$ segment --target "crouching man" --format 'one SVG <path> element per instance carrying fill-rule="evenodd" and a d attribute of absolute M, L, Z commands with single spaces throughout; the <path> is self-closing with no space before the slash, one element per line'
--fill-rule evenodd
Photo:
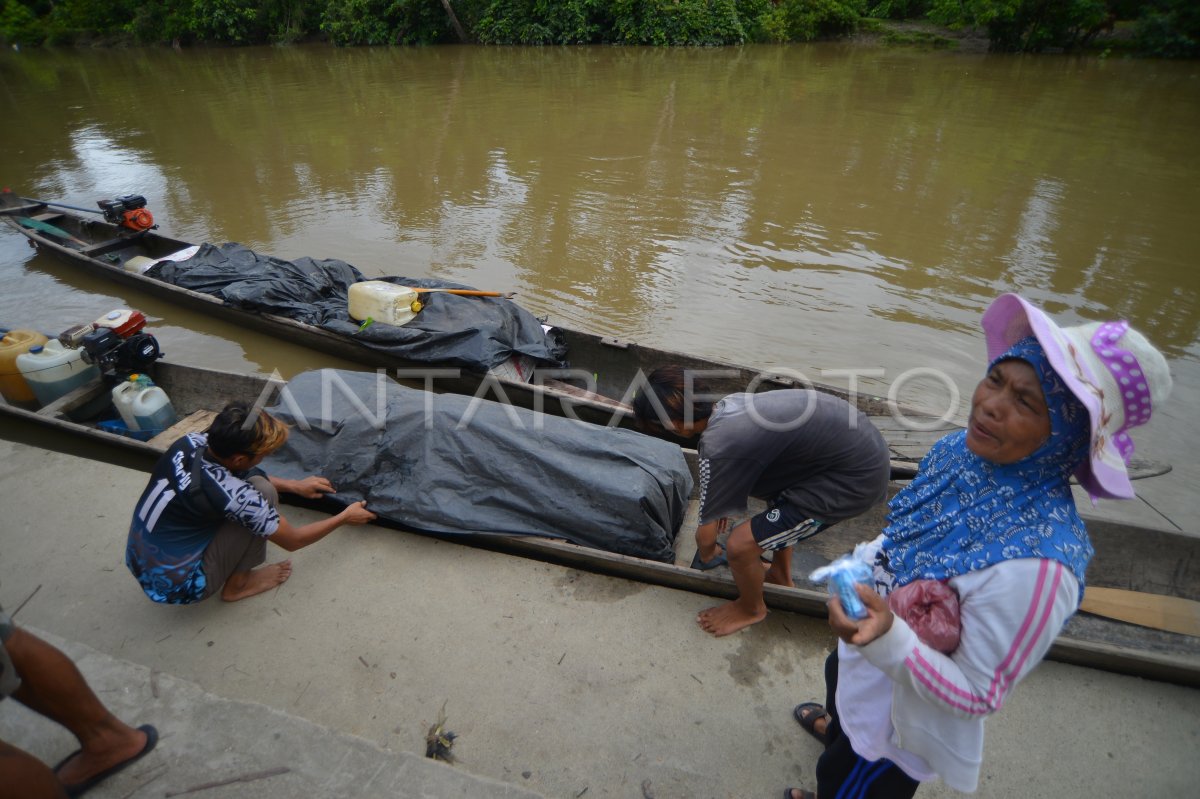
<path fill-rule="evenodd" d="M 264 411 L 252 418 L 249 404 L 231 403 L 216 417 L 206 432 L 189 434 L 176 441 L 159 460 L 132 516 L 125 563 L 150 599 L 160 603 L 183 604 L 201 601 L 219 593 L 224 601 L 236 601 L 267 591 L 285 582 L 292 572 L 290 559 L 264 566 L 267 540 L 292 553 L 319 540 L 344 524 L 363 524 L 377 518 L 362 502 L 353 503 L 336 515 L 296 528 L 277 512 L 278 492 L 288 492 L 313 499 L 335 490 L 326 478 L 314 476 L 295 481 L 268 476 L 257 466 L 287 441 L 288 427 Z"/>
<path fill-rule="evenodd" d="M 865 415 L 840 398 L 810 390 L 784 389 L 755 394 L 731 393 L 713 405 L 681 366 L 666 366 L 648 375 L 648 388 L 633 400 L 634 416 L 644 431 L 688 438 L 699 436 L 700 512 L 695 538 L 698 550 L 692 568 L 707 570 L 727 562 L 738 590 L 737 599 L 703 611 L 696 617 L 700 627 L 716 637 L 729 635 L 766 618 L 764 582 L 793 588 L 792 547 L 837 523 L 865 512 L 885 497 L 891 473 L 888 443 Z M 745 514 L 750 496 L 768 500 L 769 509 L 737 524 L 732 521 Z M 775 554 L 765 571 L 761 558 L 768 551 Z M 728 529 L 725 554 L 718 537 Z"/>

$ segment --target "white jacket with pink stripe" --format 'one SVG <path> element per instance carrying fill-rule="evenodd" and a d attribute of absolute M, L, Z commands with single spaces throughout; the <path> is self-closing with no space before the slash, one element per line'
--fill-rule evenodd
<path fill-rule="evenodd" d="M 868 760 L 889 759 L 919 782 L 940 777 L 950 788 L 969 793 L 977 788 L 982 760 L 985 718 L 999 709 L 1015 685 L 1039 663 L 1078 604 L 1079 585 L 1073 574 L 1056 560 L 1016 559 L 950 579 L 960 598 L 961 638 L 958 650 L 947 656 L 922 643 L 904 621 L 897 617 L 889 632 L 862 648 L 839 642 L 839 667 L 836 703 L 842 727 L 857 753 Z"/>

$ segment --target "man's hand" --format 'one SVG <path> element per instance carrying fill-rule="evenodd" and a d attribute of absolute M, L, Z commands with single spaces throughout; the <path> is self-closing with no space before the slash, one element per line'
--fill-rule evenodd
<path fill-rule="evenodd" d="M 829 608 L 829 625 L 838 637 L 847 643 L 860 646 L 865 646 L 888 632 L 893 624 L 894 616 L 886 600 L 868 586 L 861 584 L 854 585 L 868 612 L 868 617 L 857 621 L 846 616 L 839 599 L 832 597 L 827 604 Z"/>
<path fill-rule="evenodd" d="M 338 515 L 339 519 L 342 524 L 360 525 L 365 524 L 376 519 L 378 515 L 368 510 L 366 510 L 366 501 L 359 501 L 348 506 Z"/>
<path fill-rule="evenodd" d="M 323 477 L 313 475 L 300 480 L 290 481 L 283 481 L 285 486 L 276 488 L 307 498 L 312 499 L 321 498 L 324 494 L 333 493 L 335 490 L 329 480 Z"/>

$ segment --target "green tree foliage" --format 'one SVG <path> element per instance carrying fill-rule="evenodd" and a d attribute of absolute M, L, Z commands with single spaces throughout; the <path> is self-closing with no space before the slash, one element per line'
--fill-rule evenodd
<path fill-rule="evenodd" d="M 612 0 L 613 34 L 612 40 L 618 43 L 645 45 L 718 45 L 742 43 L 747 39 L 734 0 Z"/>
<path fill-rule="evenodd" d="M 986 28 L 992 50 L 1016 52 L 1039 52 L 1048 49 L 1074 49 L 1087 42 L 1096 29 L 1107 17 L 1109 12 L 1104 0 L 932 0 L 928 18 L 938 23 L 950 26 L 968 26 Z"/>
<path fill-rule="evenodd" d="M 927 15 L 930 5 L 930 0 L 876 0 L 869 9 L 868 14 L 871 18 L 902 20 L 923 18 Z"/>
<path fill-rule="evenodd" d="M 191 10 L 191 0 L 164 0 L 160 2 L 139 4 L 129 21 L 125 24 L 124 29 L 135 41 L 142 44 L 164 43 L 192 39 L 192 34 L 189 25 Z"/>
<path fill-rule="evenodd" d="M 428 44 L 458 41 L 448 7 L 463 26 L 465 38 L 485 44 L 559 45 L 608 43 L 634 45 L 726 45 L 747 42 L 788 42 L 840 37 L 854 32 L 864 16 L 905 19 L 922 17 L 951 28 L 971 27 L 986 30 L 994 50 L 1029 52 L 1081 49 L 1102 32 L 1111 32 L 1118 20 L 1137 20 L 1132 44 L 1142 54 L 1160 57 L 1200 57 L 1200 0 L 149 0 L 0 0 L 0 41 L 24 45 L 132 41 L 145 44 L 163 43 L 240 45 L 325 38 L 337 46 L 364 45 Z"/>
<path fill-rule="evenodd" d="M 336 45 L 429 44 L 453 40 L 452 32 L 446 12 L 439 0 L 328 0 L 320 20 L 320 29 Z"/>
<path fill-rule="evenodd" d="M 296 40 L 307 35 L 318 22 L 319 15 L 326 5 L 325 0 L 264 0 L 260 3 L 249 0 L 177 0 L 166 4 L 183 6 L 186 12 L 179 17 L 184 23 L 184 37 L 198 41 L 232 44 L 248 44 Z"/>
<path fill-rule="evenodd" d="M 859 19 L 865 10 L 865 3 L 852 0 L 801 0 L 784 4 L 787 10 L 787 31 L 789 40 L 804 41 L 842 36 L 852 33 L 857 29 Z"/>
<path fill-rule="evenodd" d="M 215 41 L 236 44 L 246 44 L 256 41 L 261 41 L 264 33 L 260 25 L 261 12 L 256 4 L 246 3 L 241 0 L 193 0 L 192 9 L 192 18 L 189 26 L 193 34 L 202 41 Z"/>
<path fill-rule="evenodd" d="M 1160 57 L 1175 58 L 1200 58 L 1200 4 L 1194 0 L 1154 0 L 1146 4 L 1135 28 L 1135 40 L 1141 53 Z"/>
<path fill-rule="evenodd" d="M 5 42 L 18 45 L 39 45 L 47 38 L 45 28 L 33 10 L 18 0 L 6 0 L 0 13 L 0 36 Z"/>
<path fill-rule="evenodd" d="M 47 42 L 51 44 L 68 43 L 108 38 L 115 34 L 119 35 L 133 10 L 135 4 L 126 0 L 114 0 L 108 3 L 98 3 L 93 0 L 59 0 L 52 5 L 49 14 L 43 19 Z"/>
<path fill-rule="evenodd" d="M 477 42 L 493 44 L 561 45 L 574 44 L 586 44 L 602 42 L 607 31 L 611 30 L 609 11 L 610 3 L 605 0 L 490 0 L 481 4 L 473 28 Z"/>

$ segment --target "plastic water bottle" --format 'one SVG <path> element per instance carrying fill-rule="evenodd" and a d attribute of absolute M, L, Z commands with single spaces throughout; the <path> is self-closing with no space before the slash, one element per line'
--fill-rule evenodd
<path fill-rule="evenodd" d="M 872 567 L 863 561 L 852 556 L 844 556 L 823 567 L 813 571 L 809 578 L 814 582 L 827 582 L 831 596 L 838 597 L 846 616 L 857 621 L 867 617 L 868 613 L 855 587 L 859 583 L 869 586 L 873 573 Z"/>

